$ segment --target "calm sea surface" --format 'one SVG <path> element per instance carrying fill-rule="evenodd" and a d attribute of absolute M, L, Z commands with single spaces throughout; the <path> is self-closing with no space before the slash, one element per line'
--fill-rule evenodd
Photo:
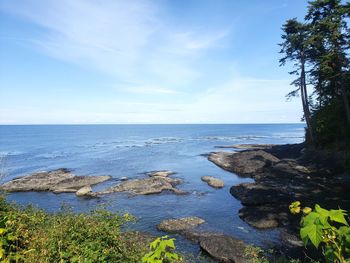
<path fill-rule="evenodd" d="M 206 220 L 206 224 L 200 227 L 204 229 L 222 232 L 236 236 L 246 241 L 261 245 L 278 242 L 278 230 L 261 231 L 252 229 L 238 217 L 238 210 L 242 207 L 239 201 L 230 195 L 229 190 L 232 185 L 252 180 L 240 178 L 235 174 L 224 171 L 207 160 L 205 154 L 214 151 L 233 151 L 233 149 L 218 149 L 216 146 L 250 143 L 282 144 L 303 142 L 304 124 L 263 124 L 249 125 L 46 125 L 0 126 L 0 150 L 1 162 L 0 167 L 6 175 L 5 182 L 15 177 L 39 171 L 61 168 L 68 168 L 78 175 L 111 175 L 114 179 L 94 188 L 100 189 L 119 182 L 119 177 L 144 178 L 144 172 L 167 169 L 178 173 L 172 176 L 183 179 L 185 183 L 178 187 L 191 193 L 179 196 L 169 193 L 154 195 L 131 197 L 127 194 L 118 193 L 104 196 L 99 199 L 86 199 L 78 198 L 73 194 L 31 193 L 12 193 L 7 198 L 21 204 L 33 204 L 48 211 L 57 211 L 64 204 L 68 205 L 76 211 L 88 211 L 102 204 L 112 211 L 121 212 L 130 212 L 140 220 L 127 227 L 160 235 L 165 234 L 157 232 L 156 225 L 164 219 L 188 216 L 198 216 Z M 199 178 L 204 175 L 212 175 L 225 181 L 225 188 L 218 190 L 211 188 Z M 180 249 L 186 251 L 195 252 L 197 247 L 177 236 Z"/>

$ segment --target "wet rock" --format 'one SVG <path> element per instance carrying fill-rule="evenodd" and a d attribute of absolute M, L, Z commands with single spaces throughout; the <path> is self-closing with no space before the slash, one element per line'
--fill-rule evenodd
<path fill-rule="evenodd" d="M 273 185 L 254 183 L 242 183 L 231 187 L 230 192 L 234 197 L 240 200 L 243 205 L 248 206 L 254 206 L 270 204 L 278 203 L 282 203 L 289 204 L 292 198 L 288 192 L 285 187 L 281 186 L 277 188 Z"/>
<path fill-rule="evenodd" d="M 77 191 L 76 190 L 76 195 L 80 197 L 95 197 L 97 196 L 96 193 L 93 193 L 92 188 L 89 186 L 85 186 L 83 187 Z"/>
<path fill-rule="evenodd" d="M 219 146 L 215 146 L 215 148 L 225 148 L 242 149 L 269 149 L 273 147 L 275 145 L 271 144 L 234 144 L 236 145 Z"/>
<path fill-rule="evenodd" d="M 50 191 L 55 193 L 70 192 L 74 193 L 85 186 L 90 186 L 101 183 L 110 179 L 110 176 L 77 176 L 73 174 L 67 169 L 59 169 L 54 171 L 46 172 L 40 172 L 25 176 L 14 179 L 0 186 L 1 189 L 9 192 L 32 191 Z"/>
<path fill-rule="evenodd" d="M 183 182 L 179 179 L 166 178 L 168 177 L 155 176 L 155 177 L 146 178 L 130 180 L 123 182 L 103 191 L 97 193 L 100 194 L 106 194 L 118 192 L 128 192 L 137 195 L 142 195 L 155 194 L 160 193 L 167 190 L 175 193 L 176 194 L 186 194 L 188 193 L 178 189 L 175 186 Z"/>
<path fill-rule="evenodd" d="M 206 222 L 202 219 L 198 217 L 184 217 L 186 218 L 173 219 L 163 220 L 161 223 L 157 225 L 157 230 L 173 233 L 180 233 L 186 230 L 192 229 Z"/>
<path fill-rule="evenodd" d="M 275 204 L 274 206 L 270 205 L 260 206 L 251 206 L 243 207 L 239 212 L 239 217 L 245 221 L 245 222 L 254 227 L 260 229 L 277 228 L 275 227 L 283 226 L 289 224 L 289 212 L 287 207 L 282 204 L 282 205 Z"/>
<path fill-rule="evenodd" d="M 120 180 L 123 181 L 127 181 L 128 179 L 128 177 L 124 176 L 125 177 L 120 177 Z"/>
<path fill-rule="evenodd" d="M 214 187 L 215 188 L 223 188 L 224 186 L 224 182 L 221 180 L 217 178 L 210 176 L 204 176 L 200 178 L 202 179 L 201 180 L 205 182 L 210 186 Z"/>
<path fill-rule="evenodd" d="M 146 173 L 148 176 L 153 177 L 167 177 L 173 174 L 175 174 L 175 173 L 169 170 L 162 170 L 158 171 L 154 171 Z"/>
<path fill-rule="evenodd" d="M 235 262 L 242 263 L 247 262 L 250 258 L 245 257 L 244 253 L 248 245 L 242 241 L 233 237 L 225 235 L 221 233 L 200 231 L 196 230 L 197 227 L 205 222 L 203 219 L 196 217 L 188 217 L 184 218 L 164 220 L 157 226 L 158 230 L 172 233 L 176 233 L 180 234 L 184 236 L 188 239 L 195 242 L 199 243 L 201 249 L 207 253 L 211 257 L 221 262 Z"/>
<path fill-rule="evenodd" d="M 224 169 L 235 173 L 242 176 L 251 176 L 253 175 L 264 167 L 280 161 L 278 158 L 262 150 L 250 150 L 236 153 L 222 152 L 216 152 L 210 153 L 208 159 L 218 166 Z"/>
<path fill-rule="evenodd" d="M 275 164 L 271 167 L 271 171 L 277 175 L 281 177 L 286 176 L 293 177 L 301 175 L 306 175 L 310 174 L 310 170 L 306 167 L 302 165 L 299 165 L 295 160 L 291 160 L 287 159 L 289 160 L 283 160 Z"/>
<path fill-rule="evenodd" d="M 248 261 L 247 257 L 244 255 L 245 251 L 248 246 L 247 244 L 240 240 L 229 236 L 223 235 L 211 235 L 213 236 L 204 237 L 200 238 L 199 244 L 202 250 L 206 252 L 213 258 L 221 262 L 227 262 L 244 263 Z"/>

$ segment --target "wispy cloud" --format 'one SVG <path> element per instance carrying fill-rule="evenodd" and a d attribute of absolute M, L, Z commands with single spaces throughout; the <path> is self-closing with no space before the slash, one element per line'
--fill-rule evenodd
<path fill-rule="evenodd" d="M 159 2 L 145 0 L 123 1 L 107 0 L 103 1 L 81 0 L 40 1 L 36 0 L 16 1 L 5 0 L 0 7 L 5 11 L 20 17 L 43 28 L 43 32 L 34 39 L 35 47 L 39 51 L 56 58 L 96 68 L 115 77 L 116 81 L 131 82 L 137 82 L 143 85 L 165 85 L 177 83 L 181 85 L 185 85 L 195 80 L 202 74 L 195 67 L 193 54 L 195 53 L 198 59 L 199 52 L 212 48 L 217 48 L 221 40 L 230 33 L 226 30 L 218 29 L 217 31 L 207 32 L 193 28 L 174 29 L 175 27 L 167 22 L 165 14 Z M 135 88 L 131 86 L 130 91 L 134 92 Z M 159 92 L 158 88 L 153 91 Z"/>

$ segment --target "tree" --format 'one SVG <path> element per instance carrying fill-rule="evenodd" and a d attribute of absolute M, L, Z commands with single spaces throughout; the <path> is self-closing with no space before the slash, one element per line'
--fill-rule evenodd
<path fill-rule="evenodd" d="M 282 29 L 284 33 L 281 38 L 285 41 L 279 45 L 282 47 L 280 52 L 286 55 L 280 60 L 280 64 L 284 66 L 287 61 L 293 61 L 296 68 L 297 69 L 289 73 L 299 76 L 291 83 L 298 87 L 297 89 L 289 93 L 288 96 L 296 96 L 298 93 L 300 91 L 304 115 L 307 125 L 308 137 L 312 144 L 314 140 L 313 133 L 309 101 L 307 88 L 306 75 L 306 65 L 308 49 L 308 26 L 304 24 L 299 22 L 295 19 L 290 19 L 283 25 Z"/>
<path fill-rule="evenodd" d="M 318 82 L 316 86 L 316 90 L 320 96 L 321 100 L 326 99 L 326 104 L 330 104 L 339 99 L 342 100 L 347 123 L 350 127 L 350 112 L 348 76 L 349 72 L 349 59 L 347 56 L 347 51 L 350 47 L 349 29 L 345 17 L 349 17 L 350 7 L 349 3 L 342 5 L 340 0 L 318 0 L 309 2 L 308 12 L 305 18 L 309 23 L 310 37 L 310 44 L 314 49 L 312 60 L 314 67 L 310 76 L 316 77 Z"/>

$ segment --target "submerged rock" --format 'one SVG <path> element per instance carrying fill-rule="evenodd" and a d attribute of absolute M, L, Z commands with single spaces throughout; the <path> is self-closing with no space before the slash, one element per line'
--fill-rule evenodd
<path fill-rule="evenodd" d="M 154 171 L 146 173 L 148 176 L 153 177 L 167 177 L 173 174 L 175 174 L 175 173 L 169 170 L 162 170 L 158 171 Z"/>
<path fill-rule="evenodd" d="M 223 188 L 224 186 L 224 182 L 221 180 L 217 178 L 210 176 L 204 176 L 200 178 L 202 179 L 201 180 L 205 182 L 210 186 L 214 187 L 215 188 Z"/>
<path fill-rule="evenodd" d="M 224 169 L 235 173 L 242 176 L 249 176 L 255 173 L 267 165 L 271 165 L 272 163 L 276 163 L 280 161 L 277 157 L 262 150 L 250 150 L 236 153 L 224 152 L 216 152 L 210 153 L 208 159 L 218 166 Z"/>
<path fill-rule="evenodd" d="M 67 169 L 59 169 L 54 171 L 46 172 L 40 172 L 25 176 L 14 179 L 0 186 L 0 189 L 10 192 L 31 191 L 50 191 L 56 193 L 71 192 L 73 193 L 86 186 L 90 186 L 101 183 L 110 179 L 112 176 L 77 176 L 73 174 Z"/>
<path fill-rule="evenodd" d="M 186 230 L 192 229 L 206 222 L 202 219 L 194 216 L 195 217 L 188 217 L 176 219 L 172 219 L 164 220 L 159 224 L 157 225 L 157 229 L 161 231 L 164 231 L 172 233 L 180 233 Z"/>
<path fill-rule="evenodd" d="M 167 190 L 175 193 L 176 194 L 186 194 L 188 193 L 178 189 L 175 186 L 183 182 L 179 179 L 166 178 L 168 177 L 155 176 L 157 177 L 146 178 L 130 180 L 123 182 L 103 191 L 97 193 L 100 194 L 107 194 L 117 192 L 128 192 L 137 195 L 142 195 L 155 194 L 160 193 Z"/>

